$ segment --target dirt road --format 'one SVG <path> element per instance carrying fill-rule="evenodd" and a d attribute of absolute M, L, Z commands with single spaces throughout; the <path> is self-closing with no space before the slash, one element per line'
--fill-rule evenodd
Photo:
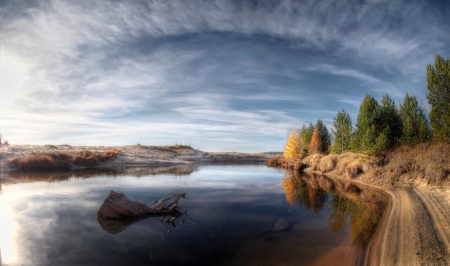
<path fill-rule="evenodd" d="M 374 238 L 371 241 L 367 250 L 367 255 L 362 264 L 367 265 L 450 265 L 450 189 L 440 188 L 420 187 L 416 188 L 410 187 L 399 187 L 386 190 L 392 199 Z"/>

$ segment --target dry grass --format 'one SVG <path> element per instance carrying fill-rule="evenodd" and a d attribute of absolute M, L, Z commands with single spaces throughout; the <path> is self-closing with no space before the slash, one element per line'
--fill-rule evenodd
<path fill-rule="evenodd" d="M 424 143 L 414 147 L 406 146 L 402 146 L 387 155 L 385 162 L 384 172 L 387 177 L 392 179 L 395 178 L 397 179 L 402 177 L 406 179 L 411 179 L 415 180 L 424 178 L 430 184 L 436 184 L 449 183 L 450 179 L 450 144 L 441 143 L 432 145 Z"/>
<path fill-rule="evenodd" d="M 361 158 L 360 155 L 352 152 L 345 152 L 347 153 L 340 154 L 337 159 L 336 168 L 336 170 L 340 173 L 345 173 L 347 168 L 349 167 L 349 165 L 353 164 L 356 162 L 360 162 Z"/>
<path fill-rule="evenodd" d="M 426 144 L 420 144 L 414 147 L 408 146 L 402 146 L 387 154 L 383 157 L 370 157 L 363 161 L 361 155 L 349 152 L 337 156 L 335 170 L 330 170 L 331 163 L 327 165 L 328 156 L 322 158 L 319 167 L 322 172 L 329 172 L 334 171 L 333 173 L 338 175 L 343 174 L 348 178 L 353 178 L 363 173 L 361 179 L 367 182 L 380 185 L 403 184 L 410 184 L 424 180 L 426 183 L 440 185 L 445 184 L 450 186 L 450 144 L 441 143 L 432 145 Z"/>
<path fill-rule="evenodd" d="M 345 171 L 347 178 L 351 179 L 354 178 L 361 173 L 362 173 L 362 166 L 360 161 L 358 160 L 359 161 L 354 161 L 348 164 L 348 165 L 345 170 Z"/>
<path fill-rule="evenodd" d="M 338 155 L 334 154 L 327 155 L 325 156 L 317 154 L 314 154 L 305 158 L 303 162 L 309 165 L 311 171 L 319 171 L 323 173 L 328 173 L 332 172 L 336 174 L 345 174 L 349 178 L 353 178 L 362 173 L 363 166 L 361 162 L 361 156 L 358 154 L 350 152 Z"/>
<path fill-rule="evenodd" d="M 303 161 L 303 163 L 308 164 L 312 171 L 318 170 L 318 168 L 320 161 L 321 157 L 320 155 L 316 153 L 306 157 Z"/>
<path fill-rule="evenodd" d="M 328 173 L 334 171 L 338 174 L 345 173 L 350 164 L 360 164 L 361 156 L 355 153 L 348 152 L 343 154 L 338 155 L 334 154 L 325 155 L 318 154 L 314 154 L 306 157 L 303 161 L 304 164 L 307 164 L 312 171 L 319 171 L 323 173 Z"/>
<path fill-rule="evenodd" d="M 351 179 L 358 176 L 362 181 L 377 185 L 410 185 L 424 182 L 428 184 L 450 186 L 450 144 L 444 143 L 433 144 L 425 143 L 413 147 L 409 146 L 402 146 L 388 153 L 383 156 L 366 158 L 362 155 L 350 152 L 338 155 L 333 154 L 327 155 L 313 154 L 304 158 L 302 163 L 308 167 L 310 171 L 318 171 L 329 174 Z M 281 166 L 287 167 L 282 164 Z"/>
<path fill-rule="evenodd" d="M 71 156 L 65 153 L 53 153 L 37 154 L 20 158 L 18 157 L 11 158 L 9 161 L 9 167 L 25 171 L 54 170 L 66 170 L 71 169 L 72 165 L 87 167 L 92 167 L 106 161 L 111 160 L 115 158 L 119 152 L 118 150 L 114 148 L 104 153 L 98 154 L 88 151 L 83 151 L 77 152 Z"/>
<path fill-rule="evenodd" d="M 338 156 L 333 154 L 321 158 L 320 162 L 319 163 L 319 170 L 324 173 L 327 172 L 333 171 L 336 165 L 337 159 Z"/>
<path fill-rule="evenodd" d="M 66 170 L 71 168 L 72 161 L 70 156 L 66 154 L 60 153 L 51 153 L 47 154 L 40 154 L 29 156 L 22 158 L 10 158 L 9 163 L 10 167 L 15 168 L 26 171 L 33 170 Z"/>
<path fill-rule="evenodd" d="M 73 158 L 73 163 L 78 166 L 88 167 L 92 167 L 109 160 L 113 160 L 117 155 L 119 151 L 115 148 L 112 149 L 102 154 L 98 154 L 88 151 L 82 151 L 75 153 L 72 158 Z"/>
<path fill-rule="evenodd" d="M 190 146 L 186 145 L 182 145 L 176 144 L 178 145 L 164 146 L 140 146 L 141 148 L 154 149 L 162 151 L 171 152 L 176 152 L 176 153 L 192 151 L 194 149 Z"/>

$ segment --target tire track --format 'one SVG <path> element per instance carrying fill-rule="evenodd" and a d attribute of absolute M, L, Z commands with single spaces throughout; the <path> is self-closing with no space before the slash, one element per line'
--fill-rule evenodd
<path fill-rule="evenodd" d="M 414 190 L 423 203 L 426 207 L 429 212 L 431 218 L 433 222 L 433 226 L 444 249 L 445 249 L 446 253 L 447 260 L 449 260 L 450 248 L 450 209 L 449 207 L 450 203 L 446 197 L 448 195 L 448 191 L 441 189 L 433 189 L 415 188 Z"/>
<path fill-rule="evenodd" d="M 439 202 L 430 193 L 411 188 L 395 188 L 386 191 L 389 195 L 391 199 L 388 209 L 374 237 L 368 247 L 364 264 L 369 265 L 448 265 L 450 245 L 450 233 L 448 219 L 437 225 L 435 221 L 450 217 L 450 212 L 443 212 L 440 216 L 437 212 L 440 208 L 444 208 L 449 205 L 445 203 L 438 205 Z"/>

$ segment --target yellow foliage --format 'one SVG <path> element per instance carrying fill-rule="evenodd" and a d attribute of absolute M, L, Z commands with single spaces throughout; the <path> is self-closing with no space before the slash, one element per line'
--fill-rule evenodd
<path fill-rule="evenodd" d="M 286 194 L 286 200 L 292 209 L 296 201 L 296 194 L 294 185 L 293 178 L 283 178 L 282 183 L 283 186 Z"/>
<path fill-rule="evenodd" d="M 299 134 L 295 128 L 294 128 L 289 135 L 288 140 L 285 146 L 285 151 L 284 149 L 283 156 L 287 159 L 292 159 L 301 158 L 301 139 Z"/>

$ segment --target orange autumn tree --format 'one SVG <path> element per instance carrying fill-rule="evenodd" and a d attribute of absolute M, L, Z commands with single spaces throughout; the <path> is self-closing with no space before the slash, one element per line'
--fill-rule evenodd
<path fill-rule="evenodd" d="M 311 140 L 311 141 L 308 147 L 309 154 L 318 153 L 319 151 L 319 145 L 320 141 L 318 128 L 316 127 L 315 126 Z"/>
<path fill-rule="evenodd" d="M 330 136 L 330 135 L 327 128 L 319 118 L 315 126 L 311 139 L 311 141 L 308 147 L 309 154 L 318 153 L 326 153 L 331 143 Z"/>
<path fill-rule="evenodd" d="M 289 135 L 288 140 L 285 146 L 285 148 L 283 154 L 284 158 L 289 159 L 294 159 L 301 158 L 301 139 L 299 134 L 295 128 L 294 128 Z"/>

